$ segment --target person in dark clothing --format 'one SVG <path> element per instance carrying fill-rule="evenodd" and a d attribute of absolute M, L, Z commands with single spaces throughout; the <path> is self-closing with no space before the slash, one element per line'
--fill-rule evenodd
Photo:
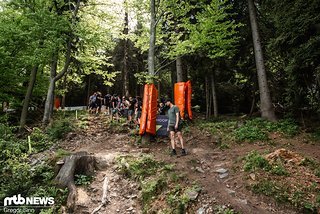
<path fill-rule="evenodd" d="M 110 110 L 111 96 L 112 95 L 108 94 L 106 95 L 105 95 L 104 99 L 104 103 L 106 107 L 106 114 L 109 115 L 110 115 Z"/>
<path fill-rule="evenodd" d="M 96 108 L 96 114 L 99 114 L 101 111 L 103 100 L 101 92 L 97 92 L 96 101 L 97 110 Z"/>
<path fill-rule="evenodd" d="M 140 123 L 140 119 L 142 111 L 142 101 L 140 97 L 138 95 L 136 98 L 135 109 L 134 118 L 135 124 L 139 125 Z"/>
<path fill-rule="evenodd" d="M 111 120 L 112 120 L 114 115 L 115 115 L 117 120 L 119 120 L 119 116 L 120 110 L 121 100 L 119 96 L 115 94 L 113 97 L 111 104 L 112 104 L 112 109 Z"/>
<path fill-rule="evenodd" d="M 132 120 L 132 118 L 134 114 L 135 110 L 135 106 L 136 100 L 132 98 L 134 97 L 129 97 L 129 101 L 128 114 L 128 122 L 129 124 Z"/>
<path fill-rule="evenodd" d="M 96 104 L 97 93 L 95 91 L 89 98 L 89 113 L 91 113 L 95 112 L 97 107 Z"/>
<path fill-rule="evenodd" d="M 165 115 L 165 109 L 166 111 L 165 105 L 161 102 L 160 101 L 158 111 L 159 115 Z"/>
<path fill-rule="evenodd" d="M 172 103 L 171 99 L 167 99 L 166 101 L 166 105 L 169 107 L 170 107 L 168 111 L 168 119 L 169 117 L 167 131 L 170 132 L 170 137 L 171 141 L 172 151 L 171 155 L 176 155 L 175 142 L 175 133 L 177 133 L 181 145 L 182 151 L 181 155 L 186 155 L 186 151 L 185 151 L 183 138 L 182 133 L 182 125 L 179 108 Z"/>

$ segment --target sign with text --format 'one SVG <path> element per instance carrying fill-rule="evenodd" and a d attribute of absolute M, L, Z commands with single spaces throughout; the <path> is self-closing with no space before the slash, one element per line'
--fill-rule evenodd
<path fill-rule="evenodd" d="M 168 124 L 168 116 L 164 115 L 157 115 L 156 122 L 156 131 L 157 129 L 156 135 L 159 136 L 168 136 L 167 128 Z"/>

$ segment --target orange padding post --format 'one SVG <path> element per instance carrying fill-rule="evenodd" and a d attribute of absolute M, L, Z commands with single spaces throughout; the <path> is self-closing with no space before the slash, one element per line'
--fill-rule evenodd
<path fill-rule="evenodd" d="M 189 119 L 192 120 L 192 102 L 191 104 L 192 96 L 192 89 L 191 82 L 190 80 L 186 82 L 187 93 L 186 98 L 186 106 L 188 114 Z"/>
<path fill-rule="evenodd" d="M 158 92 L 154 84 L 151 84 L 149 87 L 148 112 L 147 118 L 147 123 L 146 132 L 150 134 L 155 135 L 156 133 L 156 122 L 157 112 L 157 108 L 158 102 L 157 104 L 158 96 Z"/>
<path fill-rule="evenodd" d="M 146 84 L 144 87 L 143 103 L 142 108 L 142 112 L 140 120 L 140 127 L 139 134 L 142 135 L 146 133 L 148 133 L 154 135 L 156 134 L 156 126 L 157 106 L 158 92 L 154 84 Z"/>
<path fill-rule="evenodd" d="M 178 107 L 180 111 L 180 115 L 182 119 L 184 119 L 185 103 L 185 83 L 183 82 L 177 82 L 179 83 L 175 83 L 174 88 L 174 104 Z"/>
<path fill-rule="evenodd" d="M 189 81 L 187 82 L 181 82 L 175 83 L 174 88 L 174 99 L 175 105 L 179 108 L 180 112 L 180 115 L 182 119 L 185 119 L 187 114 L 189 119 L 192 119 L 192 107 L 191 103 L 192 95 L 192 91 L 191 82 Z"/>
<path fill-rule="evenodd" d="M 142 111 L 140 119 L 140 127 L 139 134 L 142 135 L 144 134 L 146 130 L 147 118 L 148 101 L 148 93 L 149 85 L 146 84 L 144 87 L 143 102 L 142 107 Z"/>

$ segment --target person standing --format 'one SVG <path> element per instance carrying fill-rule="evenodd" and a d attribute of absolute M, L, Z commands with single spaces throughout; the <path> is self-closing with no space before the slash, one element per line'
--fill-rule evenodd
<path fill-rule="evenodd" d="M 167 99 L 166 102 L 166 106 L 170 107 L 169 108 L 168 113 L 168 119 L 169 117 L 167 131 L 170 132 L 170 137 L 172 150 L 171 155 L 177 155 L 177 153 L 175 147 L 175 134 L 176 132 L 181 145 L 182 150 L 181 153 L 183 156 L 186 155 L 186 151 L 185 151 L 183 138 L 182 133 L 182 121 L 181 121 L 179 108 L 175 105 L 174 106 L 171 99 Z"/>
<path fill-rule="evenodd" d="M 116 120 L 119 121 L 120 118 L 119 117 L 120 110 L 121 100 L 119 96 L 115 94 L 113 96 L 112 103 L 111 101 L 112 105 L 112 109 L 111 120 L 113 120 L 113 116 L 115 115 L 116 116 Z"/>
<path fill-rule="evenodd" d="M 96 107 L 97 107 L 96 112 L 97 116 L 101 111 L 102 105 L 103 100 L 101 92 L 97 92 L 96 95 Z"/>
<path fill-rule="evenodd" d="M 89 113 L 92 113 L 96 111 L 96 103 L 97 93 L 95 92 L 90 96 L 89 101 Z"/>
<path fill-rule="evenodd" d="M 131 123 L 132 122 L 135 109 L 136 100 L 134 99 L 132 98 L 134 97 L 129 97 L 129 101 L 128 114 L 128 123 Z"/>
<path fill-rule="evenodd" d="M 110 106 L 111 100 L 111 96 L 112 95 L 108 94 L 107 95 L 106 94 L 104 98 L 104 102 L 106 109 L 106 115 L 110 115 L 110 108 L 111 104 Z"/>

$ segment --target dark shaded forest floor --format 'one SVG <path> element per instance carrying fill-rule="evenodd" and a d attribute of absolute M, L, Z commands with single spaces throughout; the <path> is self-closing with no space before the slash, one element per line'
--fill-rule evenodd
<path fill-rule="evenodd" d="M 96 156 L 100 166 L 90 184 L 78 187 L 78 199 L 75 213 L 91 213 L 101 202 L 103 179 L 108 177 L 108 197 L 109 201 L 98 213 L 162 213 L 195 213 L 199 214 L 212 213 L 317 213 L 317 201 L 308 209 L 309 204 L 314 201 L 320 200 L 314 192 L 320 192 L 320 179 L 312 174 L 312 168 L 305 164 L 307 158 L 312 166 L 313 160 L 320 160 L 320 143 L 311 143 L 304 133 L 291 138 L 286 138 L 276 132 L 269 134 L 267 141 L 257 141 L 250 143 L 221 142 L 221 136 L 215 135 L 195 123 L 188 126 L 184 135 L 188 156 L 170 157 L 169 138 L 160 138 L 149 145 L 144 146 L 137 143 L 139 137 L 133 134 L 128 126 L 110 122 L 104 114 L 99 116 L 89 116 L 82 121 L 82 129 L 68 134 L 60 144 L 61 148 L 69 152 L 86 151 Z M 132 161 L 145 156 L 150 157 L 160 163 L 172 165 L 169 173 L 165 172 L 159 168 L 146 176 L 138 172 L 132 171 L 131 175 L 135 173 L 141 177 L 127 176 L 131 169 L 140 170 L 131 167 Z M 268 161 L 283 162 L 273 167 L 269 164 L 265 164 L 272 170 L 265 170 L 263 161 L 259 162 L 259 157 L 266 157 Z M 244 170 L 244 165 L 252 163 L 252 170 Z M 159 178 L 163 179 L 165 185 L 159 187 Z M 123 173 L 121 165 L 127 167 L 127 173 Z M 249 161 L 254 155 L 258 157 L 253 162 Z M 280 189 L 287 184 L 289 184 L 288 189 Z M 150 182 L 155 185 L 147 186 Z M 291 192 L 296 188 L 297 192 Z M 312 189 L 306 191 L 307 187 Z"/>

